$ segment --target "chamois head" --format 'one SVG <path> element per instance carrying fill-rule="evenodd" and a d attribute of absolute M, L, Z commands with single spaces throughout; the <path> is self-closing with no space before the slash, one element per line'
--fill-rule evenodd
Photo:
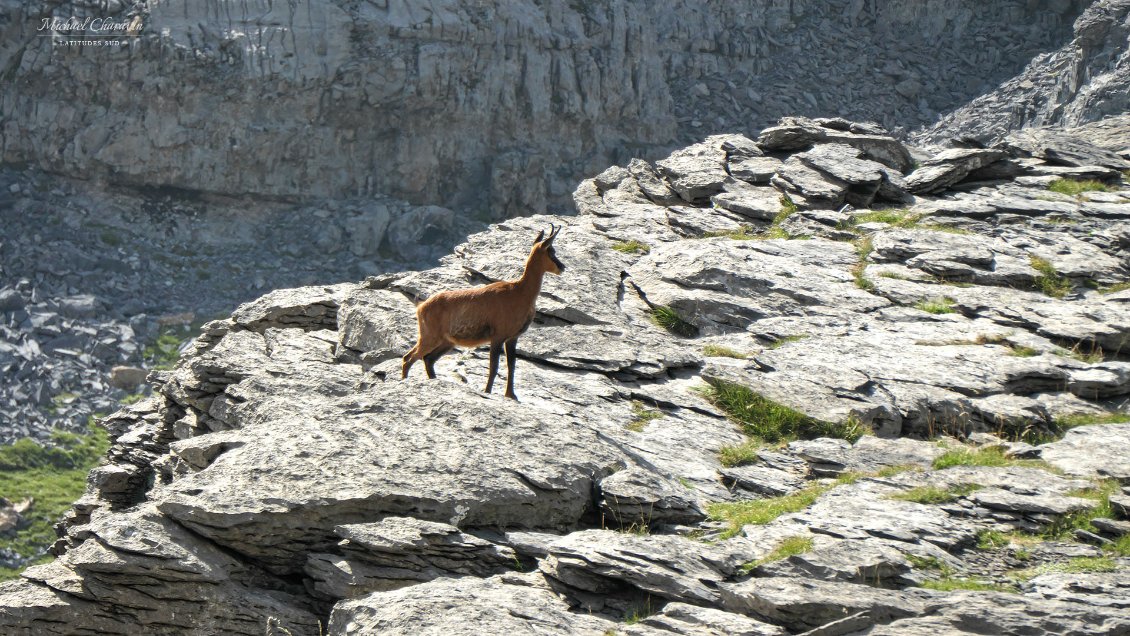
<path fill-rule="evenodd" d="M 531 253 L 529 263 L 537 263 L 547 272 L 559 275 L 565 270 L 565 266 L 557 259 L 553 245 L 553 241 L 562 228 L 551 225 L 551 232 L 548 238 L 544 238 L 544 231 L 540 231 L 535 240 Z"/>

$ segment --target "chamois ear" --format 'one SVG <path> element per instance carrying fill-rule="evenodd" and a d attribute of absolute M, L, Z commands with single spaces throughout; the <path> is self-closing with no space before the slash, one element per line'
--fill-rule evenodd
<path fill-rule="evenodd" d="M 539 233 L 535 239 L 534 243 L 536 244 L 541 242 L 544 236 L 544 229 L 543 231 L 539 231 Z"/>

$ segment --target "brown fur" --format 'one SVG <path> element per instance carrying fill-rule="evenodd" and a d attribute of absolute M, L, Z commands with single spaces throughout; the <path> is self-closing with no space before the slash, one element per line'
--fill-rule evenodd
<path fill-rule="evenodd" d="M 440 292 L 417 306 L 418 338 L 416 345 L 403 357 L 402 378 L 406 377 L 414 362 L 423 359 L 428 378 L 435 378 L 434 363 L 443 355 L 456 346 L 470 348 L 490 343 L 490 362 L 486 392 L 490 393 L 497 373 L 499 355 L 505 348 L 508 374 L 505 396 L 516 400 L 513 388 L 517 338 L 526 330 L 534 318 L 536 302 L 545 272 L 560 274 L 565 268 L 555 257 L 552 242 L 561 228 L 557 228 L 543 241 L 544 232 L 538 234 L 522 275 L 518 280 L 496 282 L 476 288 Z"/>

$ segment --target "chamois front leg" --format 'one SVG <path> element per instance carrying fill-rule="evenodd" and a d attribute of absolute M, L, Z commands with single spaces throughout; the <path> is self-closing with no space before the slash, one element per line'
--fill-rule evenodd
<path fill-rule="evenodd" d="M 490 356 L 488 376 L 485 392 L 489 394 L 491 392 L 498 368 L 499 358 L 502 351 L 501 343 L 496 343 L 492 342 L 490 348 Z"/>
<path fill-rule="evenodd" d="M 512 399 L 517 400 L 513 390 L 513 385 L 515 372 L 516 356 L 516 346 L 517 338 L 514 338 L 504 343 L 506 356 L 507 372 L 507 380 L 505 396 Z"/>

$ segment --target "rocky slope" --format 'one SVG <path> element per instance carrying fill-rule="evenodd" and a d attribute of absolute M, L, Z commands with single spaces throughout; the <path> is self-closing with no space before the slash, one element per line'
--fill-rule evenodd
<path fill-rule="evenodd" d="M 0 7 L 0 159 L 70 176 L 144 187 L 170 186 L 197 192 L 302 199 L 384 194 L 411 202 L 477 210 L 498 219 L 566 205 L 576 179 L 640 153 L 658 155 L 709 130 L 754 131 L 783 115 L 836 113 L 913 129 L 985 92 L 1022 69 L 1037 54 L 1062 46 L 1087 0 L 917 0 L 895 4 L 861 0 L 795 0 L 741 5 L 676 1 L 657 11 L 653 3 L 636 0 L 593 2 L 412 2 L 122 1 L 5 2 Z M 142 35 L 122 47 L 67 46 L 60 38 L 38 37 L 42 18 L 142 17 Z"/>
<path fill-rule="evenodd" d="M 1034 126 L 1074 127 L 1127 113 L 1130 109 L 1130 59 L 1127 55 L 1127 43 L 1130 39 L 1130 0 L 1102 0 L 1091 5 L 1075 23 L 1073 39 L 1060 49 L 1036 56 L 1020 74 L 944 117 L 930 129 L 918 135 L 918 139 L 939 141 L 957 137 L 991 143 L 999 140 L 1012 131 Z M 1124 123 L 1110 139 L 1119 149 L 1130 146 Z"/>
<path fill-rule="evenodd" d="M 152 375 L 155 396 L 105 419 L 115 444 L 62 528 L 58 559 L 0 587 L 0 626 L 29 633 L 436 634 L 931 634 L 935 633 L 1130 634 L 1130 558 L 1111 542 L 1127 533 L 1130 423 L 1074 424 L 1125 420 L 1130 368 L 1123 351 L 1130 337 L 1130 190 L 1121 181 L 1126 159 L 1078 140 L 1043 139 L 1057 161 L 1015 145 L 989 150 L 910 151 L 875 125 L 788 118 L 757 136 L 716 135 L 653 164 L 638 159 L 582 182 L 574 194 L 579 216 L 517 218 L 472 236 L 438 267 L 343 284 L 274 291 L 211 324 L 173 371 Z M 479 392 L 487 369 L 482 350 L 445 357 L 437 380 L 399 379 L 399 358 L 415 337 L 413 300 L 446 289 L 516 276 L 536 231 L 551 222 L 567 224 L 556 245 L 567 273 L 545 281 L 537 322 L 519 343 L 517 403 Z M 707 388 L 742 385 L 762 396 L 752 427 L 786 404 L 813 430 L 838 433 L 855 441 L 810 435 L 722 462 L 748 439 Z M 1046 188 L 1062 176 L 1104 179 L 1109 190 L 1064 196 Z"/>

